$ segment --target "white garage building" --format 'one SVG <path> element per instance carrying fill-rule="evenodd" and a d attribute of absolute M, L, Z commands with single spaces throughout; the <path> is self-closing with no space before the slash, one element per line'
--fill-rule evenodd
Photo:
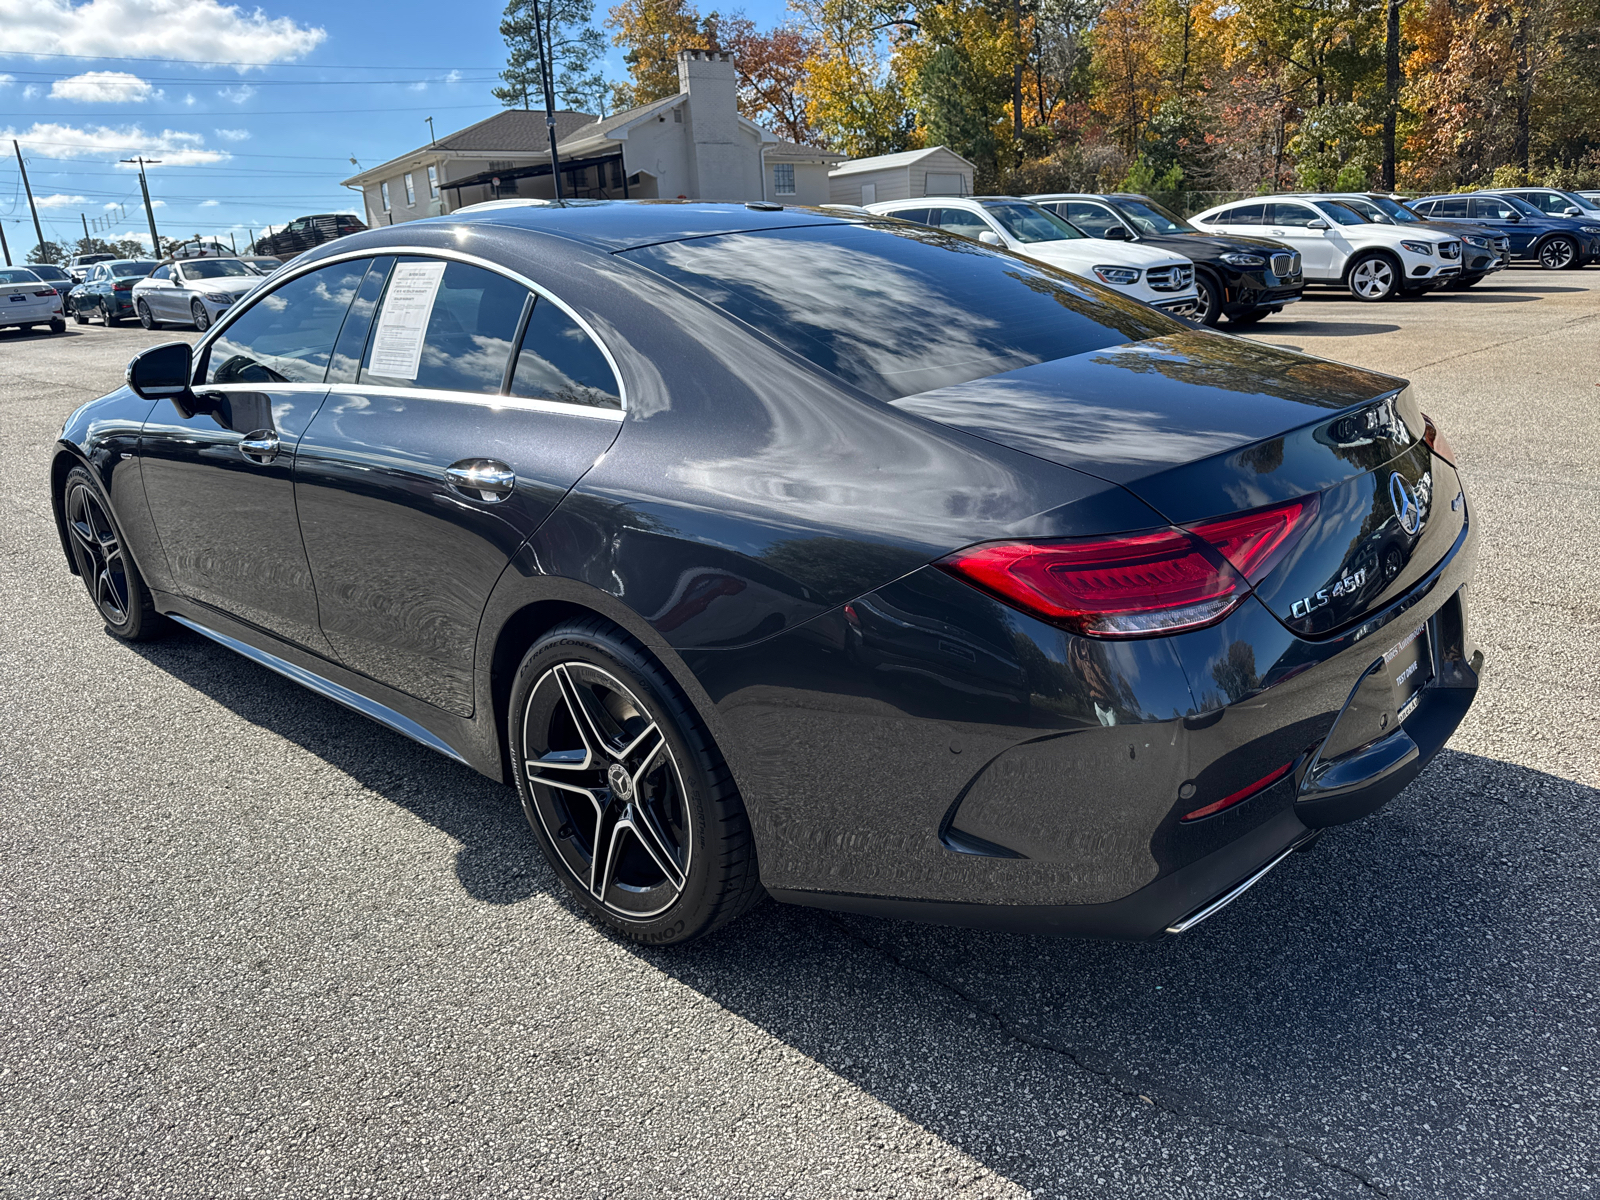
<path fill-rule="evenodd" d="M 835 167 L 829 174 L 831 202 L 856 205 L 928 196 L 965 196 L 973 193 L 974 164 L 944 146 L 936 146 L 926 149 L 852 160 Z"/>

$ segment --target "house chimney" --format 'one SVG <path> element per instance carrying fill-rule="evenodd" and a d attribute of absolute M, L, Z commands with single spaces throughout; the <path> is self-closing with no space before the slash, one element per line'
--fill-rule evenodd
<path fill-rule="evenodd" d="M 734 201 L 746 198 L 745 168 L 742 133 L 737 112 L 737 88 L 734 62 L 731 52 L 705 49 L 684 49 L 676 53 L 681 95 L 686 93 L 687 131 L 689 138 L 690 194 L 698 199 Z"/>

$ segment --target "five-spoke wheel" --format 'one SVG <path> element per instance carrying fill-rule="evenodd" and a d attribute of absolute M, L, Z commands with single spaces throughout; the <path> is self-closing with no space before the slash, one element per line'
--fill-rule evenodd
<path fill-rule="evenodd" d="M 761 896 L 748 821 L 729 772 L 703 723 L 659 663 L 636 641 L 597 617 L 565 624 L 546 634 L 526 653 L 512 686 L 509 747 L 525 812 L 549 861 L 590 914 L 629 939 L 650 944 L 681 943 L 737 917 Z"/>

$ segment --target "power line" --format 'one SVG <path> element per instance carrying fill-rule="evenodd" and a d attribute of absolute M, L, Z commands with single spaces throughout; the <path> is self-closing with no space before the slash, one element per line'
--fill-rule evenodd
<path fill-rule="evenodd" d="M 246 86 L 252 88 L 271 86 L 364 86 L 409 85 L 419 83 L 475 83 L 498 82 L 500 77 L 493 75 L 482 77 L 461 76 L 453 80 L 443 77 L 366 80 L 298 80 L 244 79 L 240 78 L 228 79 L 147 76 L 138 78 L 145 83 L 176 83 L 191 86 L 219 85 L 226 87 Z M 47 80 L 58 81 L 77 77 L 58 73 L 32 72 L 13 68 L 20 76 L 34 76 L 40 83 Z M 31 80 L 18 79 L 25 83 Z"/>
<path fill-rule="evenodd" d="M 52 58 L 94 61 L 148 62 L 231 67 L 278 67 L 282 69 L 319 70 L 333 69 L 346 70 L 428 70 L 497 71 L 501 68 L 491 66 L 479 67 L 415 64 L 363 65 L 345 64 L 299 64 L 283 62 L 255 62 L 191 59 L 172 57 L 147 57 L 100 55 L 86 55 L 18 50 L 0 51 L 0 58 L 6 57 L 43 59 Z"/>
<path fill-rule="evenodd" d="M 183 147 L 168 147 L 166 152 L 175 153 L 193 149 L 205 153 L 217 153 L 229 157 L 236 157 L 348 162 L 349 155 L 337 156 L 283 155 L 241 152 Z M 82 142 L 36 139 L 18 133 L 18 139 L 30 141 L 30 145 L 61 146 L 81 146 Z M 31 156 L 46 161 L 80 161 L 99 151 L 92 148 L 87 148 L 90 153 L 68 156 L 51 156 L 37 155 Z M 130 139 L 124 145 L 132 147 L 140 145 L 140 139 Z M 115 152 L 110 146 L 102 152 Z M 171 164 L 179 166 L 207 164 Z"/>
<path fill-rule="evenodd" d="M 246 110 L 236 107 L 225 110 L 193 109 L 186 107 L 180 111 L 165 113 L 148 112 L 137 114 L 126 111 L 95 112 L 31 113 L 24 115 L 36 121 L 54 119 L 101 119 L 144 115 L 165 121 L 181 118 L 254 117 L 270 115 L 324 115 L 365 113 L 432 112 L 499 107 L 497 100 L 472 104 L 444 106 L 430 105 L 411 107 L 393 107 L 338 109 L 321 107 L 309 109 L 287 110 Z"/>

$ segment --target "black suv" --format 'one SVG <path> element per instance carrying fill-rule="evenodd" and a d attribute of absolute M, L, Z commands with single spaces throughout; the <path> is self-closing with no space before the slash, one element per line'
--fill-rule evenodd
<path fill-rule="evenodd" d="M 1146 195 L 1120 194 L 1048 194 L 1026 197 L 1059 214 L 1092 236 L 1140 243 L 1186 255 L 1196 264 L 1195 284 L 1202 304 L 1196 315 L 1207 326 L 1214 326 L 1226 315 L 1231 325 L 1251 325 L 1301 299 L 1304 283 L 1300 254 L 1284 244 L 1266 239 L 1202 232 Z"/>
<path fill-rule="evenodd" d="M 285 260 L 326 242 L 364 230 L 368 227 L 354 216 L 347 214 L 321 214 L 298 218 L 276 233 L 264 236 L 256 241 L 253 248 L 255 254 L 273 256 Z"/>
<path fill-rule="evenodd" d="M 1500 230 L 1484 225 L 1472 225 L 1457 221 L 1442 222 L 1426 219 L 1392 197 L 1381 193 L 1329 193 L 1324 198 L 1339 201 L 1376 224 L 1417 225 L 1459 236 L 1463 244 L 1461 273 L 1444 284 L 1446 289 L 1459 290 L 1470 287 L 1510 264 L 1511 244 L 1509 237 Z"/>

